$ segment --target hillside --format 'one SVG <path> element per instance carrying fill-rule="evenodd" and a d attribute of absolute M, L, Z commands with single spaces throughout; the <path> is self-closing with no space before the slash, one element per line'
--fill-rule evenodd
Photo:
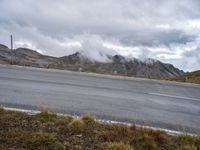
<path fill-rule="evenodd" d="M 75 53 L 75 54 L 67 56 L 61 58 L 61 61 L 64 66 L 60 65 L 58 66 L 62 66 L 64 68 L 73 68 L 77 70 L 77 68 L 81 69 L 81 70 L 89 72 L 93 72 L 107 74 L 123 75 L 128 76 L 133 76 L 149 78 L 156 78 L 175 77 L 183 74 L 183 72 L 176 68 L 172 65 L 170 64 L 166 64 L 156 60 L 150 59 L 149 59 L 145 61 L 141 61 L 137 59 L 127 59 L 123 56 L 117 55 L 110 57 L 111 62 L 101 63 L 103 62 L 90 61 L 89 59 L 85 58 L 79 53 Z"/>
<path fill-rule="evenodd" d="M 186 73 L 180 76 L 173 78 L 169 79 L 173 81 L 183 82 L 187 82 L 200 84 L 200 70 L 197 71 Z"/>
<path fill-rule="evenodd" d="M 118 55 L 112 56 L 107 56 L 110 61 L 106 62 L 100 62 L 91 60 L 82 54 L 78 52 L 68 56 L 64 56 L 59 58 L 58 57 L 54 57 L 43 55 L 33 50 L 24 48 L 19 48 L 12 51 L 7 47 L 3 45 L 0 45 L 0 63 L 14 64 L 16 65 L 29 66 L 45 68 L 53 68 L 60 69 L 77 71 L 92 72 L 106 74 L 123 75 L 128 76 L 132 76 L 148 78 L 162 79 L 165 78 L 171 78 L 183 75 L 184 72 L 170 64 L 163 63 L 157 60 L 151 59 L 147 59 L 143 61 L 135 58 L 131 59 L 128 59 L 122 56 Z"/>

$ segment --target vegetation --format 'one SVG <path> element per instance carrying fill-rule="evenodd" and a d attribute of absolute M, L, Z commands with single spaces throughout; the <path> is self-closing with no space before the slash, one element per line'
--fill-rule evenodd
<path fill-rule="evenodd" d="M 5 150 L 74 150 L 200 150 L 200 137 L 196 136 L 183 135 L 177 136 L 171 136 L 163 132 L 159 131 L 154 131 L 147 129 L 143 128 L 139 128 L 135 126 L 128 126 L 116 124 L 105 124 L 97 122 L 94 117 L 89 115 L 85 115 L 78 119 L 74 119 L 69 116 L 58 116 L 55 114 L 44 112 L 40 113 L 36 115 L 29 115 L 25 113 L 4 110 L 0 108 L 0 149 Z"/>
<path fill-rule="evenodd" d="M 200 84 L 200 70 L 197 71 L 191 72 L 190 72 L 180 76 L 173 78 L 172 78 L 168 80 L 182 82 L 187 82 Z"/>

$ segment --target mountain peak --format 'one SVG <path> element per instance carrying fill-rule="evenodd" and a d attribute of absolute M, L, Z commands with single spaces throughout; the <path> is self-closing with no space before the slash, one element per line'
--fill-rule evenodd
<path fill-rule="evenodd" d="M 0 50 L 8 50 L 9 49 L 6 45 L 0 44 Z"/>
<path fill-rule="evenodd" d="M 120 55 L 116 55 L 112 56 L 103 55 L 108 61 L 103 62 L 90 59 L 90 56 L 87 56 L 86 53 L 79 52 L 66 56 L 61 57 L 59 58 L 48 56 L 43 55 L 33 50 L 24 48 L 19 48 L 13 51 L 14 57 L 11 57 L 11 51 L 5 46 L 0 46 L 3 50 L 0 49 L 0 62 L 6 62 L 8 63 L 13 62 L 18 65 L 25 65 L 37 67 L 50 68 L 64 69 L 68 70 L 94 72 L 98 73 L 111 74 L 125 75 L 130 76 L 135 76 L 151 78 L 162 78 L 175 77 L 183 74 L 183 71 L 182 71 L 170 64 L 166 64 L 161 62 L 157 60 L 151 59 L 141 60 L 134 58 L 130 59 Z"/>

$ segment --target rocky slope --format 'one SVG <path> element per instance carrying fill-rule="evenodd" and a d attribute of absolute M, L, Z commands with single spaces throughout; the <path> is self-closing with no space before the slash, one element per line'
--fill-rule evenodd
<path fill-rule="evenodd" d="M 64 56 L 59 58 L 43 55 L 35 51 L 29 49 L 23 48 L 19 48 L 12 51 L 7 47 L 3 45 L 0 45 L 0 63 L 7 64 L 12 64 L 28 66 L 47 68 L 51 68 L 62 69 L 77 71 L 83 71 L 99 73 L 120 75 L 133 76 L 149 78 L 160 78 L 158 79 L 176 77 L 184 74 L 184 72 L 176 68 L 170 64 L 163 63 L 159 61 L 151 59 L 148 59 L 144 61 L 141 61 L 137 59 L 128 59 L 122 56 L 118 55 L 113 56 L 109 56 L 110 62 L 105 63 L 101 62 L 93 61 L 84 56 L 80 53 L 76 53 L 68 56 Z"/>

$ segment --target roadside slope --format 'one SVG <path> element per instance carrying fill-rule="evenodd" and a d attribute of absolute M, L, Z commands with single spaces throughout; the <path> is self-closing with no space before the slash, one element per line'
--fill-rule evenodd
<path fill-rule="evenodd" d="M 83 150 L 81 149 L 90 150 L 142 150 L 146 149 L 151 150 L 200 150 L 200 137 L 198 136 L 180 135 L 176 136 L 172 136 L 160 131 L 155 131 L 148 129 L 143 128 L 139 128 L 133 125 L 129 126 L 117 124 L 106 124 L 97 122 L 94 117 L 89 115 L 85 115 L 81 117 L 76 119 L 69 116 L 58 116 L 52 113 L 44 112 L 34 115 L 28 115 L 25 113 L 16 112 L 12 111 L 6 111 L 0 108 L 0 130 L 1 128 L 0 137 L 0 149 L 8 150 L 13 149 L 34 150 L 36 149 L 41 150 L 45 149 L 52 150 Z"/>
<path fill-rule="evenodd" d="M 200 70 L 197 71 L 186 73 L 180 76 L 174 78 L 168 79 L 172 81 L 184 82 L 195 83 L 200 84 Z"/>

